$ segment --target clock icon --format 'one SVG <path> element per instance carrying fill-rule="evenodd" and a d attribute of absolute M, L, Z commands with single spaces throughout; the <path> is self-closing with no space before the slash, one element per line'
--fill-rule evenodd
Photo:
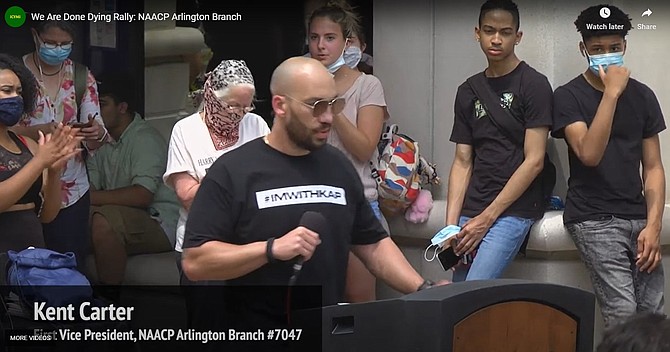
<path fill-rule="evenodd" d="M 607 7 L 602 7 L 600 11 L 600 16 L 605 19 L 609 17 L 611 13 L 609 8 Z"/>

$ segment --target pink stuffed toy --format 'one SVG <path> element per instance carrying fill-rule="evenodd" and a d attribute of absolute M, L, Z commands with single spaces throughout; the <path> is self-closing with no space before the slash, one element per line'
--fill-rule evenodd
<path fill-rule="evenodd" d="M 426 222 L 429 218 L 430 213 L 433 207 L 433 202 L 432 193 L 426 189 L 420 191 L 416 199 L 407 210 L 405 213 L 405 219 L 410 222 L 418 224 Z"/>

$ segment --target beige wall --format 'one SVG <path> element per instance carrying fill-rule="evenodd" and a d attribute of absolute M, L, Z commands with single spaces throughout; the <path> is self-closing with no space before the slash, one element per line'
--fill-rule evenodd
<path fill-rule="evenodd" d="M 436 199 L 444 199 L 446 194 L 446 182 L 454 151 L 454 144 L 449 141 L 453 120 L 453 104 L 457 88 L 467 77 L 480 71 L 486 66 L 486 59 L 474 39 L 474 28 L 477 24 L 479 8 L 484 1 L 423 0 L 403 1 L 395 0 L 387 1 L 379 0 L 374 3 L 374 41 L 375 73 L 382 81 L 392 118 L 403 130 L 421 143 L 422 152 L 436 163 L 444 182 L 434 193 Z M 546 75 L 554 88 L 567 82 L 585 69 L 586 61 L 579 53 L 578 44 L 580 37 L 573 24 L 580 11 L 589 6 L 607 2 L 603 1 L 516 0 L 519 6 L 521 29 L 524 33 L 522 42 L 517 48 L 518 56 Z M 645 17 L 642 22 L 658 24 L 657 31 L 631 31 L 628 37 L 628 50 L 625 57 L 625 65 L 631 69 L 633 77 L 645 83 L 654 90 L 666 115 L 670 117 L 670 88 L 666 55 L 670 55 L 670 3 L 662 0 L 609 1 L 631 15 L 634 26 L 641 22 L 641 13 L 649 7 L 654 13 L 649 17 Z M 670 131 L 661 134 L 664 163 L 670 166 Z M 565 163 L 567 153 L 563 141 L 558 141 L 559 151 Z"/>

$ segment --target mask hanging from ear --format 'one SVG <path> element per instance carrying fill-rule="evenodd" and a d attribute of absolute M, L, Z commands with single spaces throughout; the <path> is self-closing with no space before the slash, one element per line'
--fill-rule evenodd
<path fill-rule="evenodd" d="M 332 74 L 334 74 L 338 69 L 344 65 L 345 65 L 345 61 L 344 56 L 345 50 L 343 49 L 342 53 L 336 61 L 327 66 L 328 71 Z"/>
<path fill-rule="evenodd" d="M 353 45 L 346 49 L 345 50 L 343 56 L 346 65 L 353 69 L 354 68 L 356 68 L 362 57 L 362 53 L 361 49 Z"/>

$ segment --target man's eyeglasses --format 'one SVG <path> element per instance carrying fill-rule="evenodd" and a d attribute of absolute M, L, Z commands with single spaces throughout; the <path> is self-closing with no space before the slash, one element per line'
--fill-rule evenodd
<path fill-rule="evenodd" d="M 45 48 L 52 49 L 56 49 L 54 48 L 60 47 L 63 49 L 67 50 L 72 48 L 73 42 L 59 43 L 55 43 L 47 42 L 43 41 L 40 37 L 40 40 Z"/>
<path fill-rule="evenodd" d="M 223 103 L 226 107 L 226 108 L 229 112 L 238 113 L 243 113 L 245 114 L 251 112 L 255 110 L 255 106 L 252 102 L 251 106 L 245 107 L 233 106 L 223 102 Z"/>
<path fill-rule="evenodd" d="M 311 104 L 306 103 L 302 101 L 287 95 L 284 96 L 300 103 L 307 107 L 312 108 L 312 114 L 314 117 L 318 117 L 325 113 L 330 106 L 333 115 L 339 114 L 344 109 L 345 103 L 345 98 L 338 97 L 332 100 L 319 100 Z"/>

